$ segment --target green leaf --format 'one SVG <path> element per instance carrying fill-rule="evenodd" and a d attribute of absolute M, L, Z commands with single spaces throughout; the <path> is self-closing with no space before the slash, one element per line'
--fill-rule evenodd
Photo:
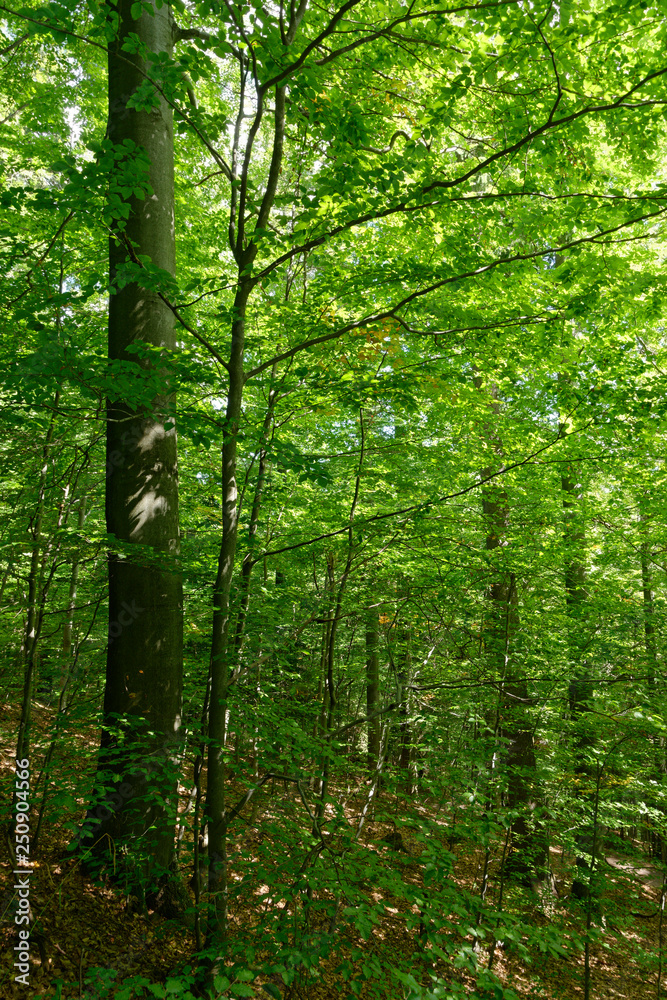
<path fill-rule="evenodd" d="M 270 983 L 262 984 L 262 989 L 272 997 L 276 1000 L 281 1000 L 282 996 L 281 992 L 275 984 Z"/>

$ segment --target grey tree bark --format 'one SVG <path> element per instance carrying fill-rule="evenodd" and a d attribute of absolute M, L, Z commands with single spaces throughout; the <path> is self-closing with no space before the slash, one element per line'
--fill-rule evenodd
<path fill-rule="evenodd" d="M 72 566 L 69 585 L 66 615 L 63 627 L 62 647 L 63 659 L 63 676 L 67 671 L 67 663 L 72 653 L 72 640 L 74 621 L 74 614 L 80 566 L 78 555 Z M 86 517 L 86 497 L 84 494 L 79 501 L 77 523 L 78 530 L 82 532 Z"/>
<path fill-rule="evenodd" d="M 640 549 L 644 621 L 644 642 L 646 658 L 647 680 L 649 690 L 655 688 L 656 679 L 657 655 L 655 620 L 655 611 L 652 574 L 651 569 L 651 549 L 648 537 L 648 519 L 645 514 L 640 513 L 640 523 L 642 538 Z"/>
<path fill-rule="evenodd" d="M 591 794 L 586 787 L 592 775 L 586 752 L 593 742 L 587 718 L 593 693 L 586 653 L 588 638 L 585 619 L 588 599 L 586 584 L 586 539 L 581 507 L 583 488 L 574 470 L 570 465 L 561 477 L 563 506 L 564 575 L 568 646 L 571 676 L 569 688 L 569 704 L 571 716 L 575 726 L 575 771 L 582 789 L 579 794 L 585 802 Z M 571 892 L 574 897 L 582 900 L 588 898 L 590 873 L 587 855 L 593 852 L 593 833 L 584 825 L 576 834 L 578 876 L 573 881 Z"/>
<path fill-rule="evenodd" d="M 153 87 L 151 107 L 132 107 L 133 99 L 152 72 L 152 57 L 172 54 L 173 24 L 169 5 L 154 4 L 137 19 L 132 18 L 131 0 L 119 0 L 119 29 L 108 50 L 109 138 L 116 148 L 142 149 L 149 161 L 150 191 L 144 200 L 131 197 L 126 225 L 117 222 L 111 236 L 109 254 L 111 293 L 109 308 L 108 351 L 110 361 L 138 362 L 144 376 L 158 382 L 159 390 L 152 399 L 108 399 L 107 407 L 106 526 L 115 543 L 108 556 L 109 622 L 103 734 L 98 774 L 100 787 L 106 789 L 101 808 L 88 815 L 83 842 L 100 842 L 105 834 L 140 858 L 139 869 L 144 880 L 168 868 L 173 858 L 176 808 L 176 780 L 171 761 L 173 746 L 178 739 L 182 694 L 182 584 L 179 556 L 177 445 L 173 415 L 174 401 L 165 356 L 176 347 L 173 315 L 158 291 L 143 286 L 140 273 L 131 282 L 119 281 L 121 269 L 144 258 L 173 276 L 175 269 L 173 134 L 172 111 Z M 137 35 L 143 47 L 140 55 L 122 50 L 131 32 Z M 160 349 L 149 356 L 131 353 L 135 346 Z"/>
<path fill-rule="evenodd" d="M 539 796 L 536 786 L 536 760 L 534 748 L 533 726 L 527 710 L 530 704 L 528 685 L 517 662 L 517 646 L 519 627 L 519 609 L 516 577 L 509 567 L 501 562 L 494 565 L 492 578 L 488 588 L 489 617 L 486 632 L 487 661 L 501 684 L 499 707 L 499 734 L 505 743 L 504 762 L 506 773 L 506 804 L 515 815 L 511 822 L 511 846 L 506 858 L 506 869 L 516 877 L 531 884 L 543 882 L 547 874 L 548 850 L 547 839 L 539 824 L 531 825 L 529 814 L 537 808 Z M 507 542 L 509 512 L 508 499 L 504 489 L 494 485 L 483 490 L 483 509 L 487 530 L 485 546 L 487 553 L 498 552 Z M 492 470 L 486 469 L 483 474 L 489 476 Z"/>
<path fill-rule="evenodd" d="M 379 639 L 378 612 L 377 608 L 371 608 L 366 613 L 365 643 L 366 647 L 366 695 L 368 723 L 367 727 L 367 758 L 369 770 L 374 770 L 379 764 L 381 724 L 378 714 L 379 708 Z"/>
<path fill-rule="evenodd" d="M 536 885 L 544 881 L 548 874 L 548 842 L 544 829 L 529 818 L 539 805 L 532 719 L 528 712 L 530 701 L 527 682 L 518 661 L 519 606 L 516 576 L 505 553 L 508 543 L 509 521 L 509 501 L 505 489 L 496 482 L 490 482 L 482 489 L 482 511 L 486 528 L 485 548 L 493 572 L 487 588 L 488 608 L 488 623 L 485 629 L 485 642 L 488 664 L 500 685 L 496 731 L 505 746 L 503 755 L 506 778 L 505 802 L 514 815 L 511 821 L 511 840 L 505 862 L 506 869 L 525 883 Z M 502 412 L 497 386 L 491 385 L 489 407 L 495 420 L 485 426 L 485 437 L 499 459 L 504 454 L 496 423 Z M 482 479 L 488 479 L 495 470 L 489 466 L 482 471 Z M 478 376 L 475 381 L 478 388 L 482 388 L 482 379 Z"/>

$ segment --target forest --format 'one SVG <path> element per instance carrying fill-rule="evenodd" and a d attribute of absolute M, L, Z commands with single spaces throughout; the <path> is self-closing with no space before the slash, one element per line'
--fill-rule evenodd
<path fill-rule="evenodd" d="M 667 378 L 667 0 L 26 0 L 0 0 L 0 865 L 0 997 L 62 1000 L 274 998 L 278 1000 L 659 1000 L 667 995 L 667 676 L 665 669 Z"/>

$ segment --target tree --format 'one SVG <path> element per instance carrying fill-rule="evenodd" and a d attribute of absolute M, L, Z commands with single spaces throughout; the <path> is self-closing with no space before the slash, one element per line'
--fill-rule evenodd
<path fill-rule="evenodd" d="M 117 27 L 109 41 L 109 123 L 101 154 L 110 162 L 111 205 L 115 196 L 118 208 L 110 234 L 109 358 L 113 369 L 136 368 L 144 383 L 140 400 L 114 395 L 107 402 L 106 524 L 113 547 L 109 554 L 109 635 L 104 704 L 104 725 L 99 769 L 100 783 L 114 803 L 105 822 L 93 824 L 84 841 L 105 845 L 105 833 L 142 854 L 145 874 L 167 870 L 173 857 L 176 813 L 176 777 L 170 762 L 178 738 L 182 701 L 182 587 L 179 554 L 178 491 L 174 399 L 168 365 L 175 346 L 174 315 L 156 287 L 143 274 L 173 276 L 175 265 L 172 110 L 163 96 L 157 95 L 151 78 L 171 55 L 174 28 L 169 5 L 154 5 L 138 14 L 129 0 L 117 7 Z M 151 383 L 160 388 L 151 399 Z"/>
<path fill-rule="evenodd" d="M 379 24 L 364 20 L 362 8 L 351 3 L 331 13 L 309 10 L 302 4 L 287 20 L 279 13 L 253 14 L 248 26 L 232 13 L 223 14 L 224 28 L 191 30 L 190 64 L 203 65 L 205 47 L 230 53 L 239 75 L 235 132 L 227 159 L 207 146 L 216 163 L 216 175 L 229 178 L 229 250 L 236 274 L 229 293 L 230 336 L 228 356 L 216 355 L 226 374 L 222 469 L 223 529 L 214 599 L 208 805 L 212 852 L 224 855 L 224 769 L 222 761 L 229 680 L 228 648 L 231 592 L 238 533 L 237 443 L 243 412 L 243 393 L 265 372 L 332 341 L 353 342 L 351 335 L 389 320 L 416 336 L 437 337 L 429 310 L 443 288 L 488 274 L 490 291 L 499 268 L 523 271 L 527 289 L 533 261 L 613 237 L 612 233 L 641 221 L 636 214 L 623 214 L 624 199 L 609 202 L 596 191 L 587 199 L 607 216 L 601 230 L 530 250 L 528 233 L 538 223 L 544 233 L 543 207 L 553 203 L 558 221 L 551 231 L 573 231 L 580 222 L 581 192 L 560 186 L 547 195 L 549 158 L 557 156 L 565 129 L 576 148 L 585 141 L 587 119 L 622 113 L 633 94 L 633 109 L 652 106 L 652 96 L 634 101 L 634 95 L 652 87 L 664 69 L 658 66 L 615 91 L 625 96 L 592 101 L 562 87 L 558 58 L 584 82 L 591 68 L 567 49 L 574 27 L 563 18 L 545 26 L 545 17 L 516 21 L 513 7 L 485 5 L 477 24 L 502 45 L 521 40 L 511 53 L 494 55 L 490 71 L 485 45 L 468 44 L 467 26 L 456 10 L 387 10 Z M 315 282 L 314 302 L 330 268 L 337 275 L 336 254 L 346 242 L 364 263 L 344 282 L 345 303 L 339 314 L 307 324 L 304 338 L 292 300 L 279 314 L 287 319 L 287 345 L 275 353 L 262 338 L 247 342 L 245 321 L 261 287 L 302 260 L 304 287 L 310 271 Z M 460 118 L 464 113 L 457 98 L 460 81 L 439 59 L 443 37 L 467 39 L 458 61 L 475 85 L 467 92 L 468 112 L 480 115 L 491 138 L 469 143 L 457 157 L 445 153 L 453 106 Z M 434 110 L 432 89 L 423 73 L 393 56 L 390 110 L 381 112 L 375 87 L 363 91 L 362 82 L 382 75 L 396 32 L 406 52 L 423 51 L 436 69 L 435 88 L 448 115 Z M 428 259 L 444 230 L 450 242 L 470 227 L 471 212 L 480 223 L 495 225 L 503 251 L 472 260 L 469 243 L 461 241 L 444 273 Z M 530 114 L 512 115 L 514 95 L 501 84 L 498 104 L 483 106 L 484 81 L 507 73 L 503 61 L 508 58 L 533 96 Z M 415 268 L 399 262 L 398 250 L 411 218 L 429 219 L 429 233 Z M 356 289 L 385 254 L 388 237 L 395 244 L 391 263 L 375 290 L 373 308 L 365 309 Z M 400 92 L 414 86 L 421 116 L 407 133 L 402 126 L 411 117 L 401 104 Z M 501 172 L 521 151 L 534 172 L 523 181 Z M 328 156 L 314 167 L 300 150 L 323 143 Z M 492 309 L 485 325 L 512 323 L 512 314 Z M 491 195 L 476 194 L 476 180 L 489 174 Z M 247 101 L 253 106 L 250 128 L 243 132 Z M 533 302 L 529 322 L 547 318 Z M 295 211 L 295 188 L 306 207 Z M 279 303 L 269 294 L 267 310 Z M 364 53 L 363 70 L 355 53 Z M 272 107 L 272 125 L 264 125 Z"/>
<path fill-rule="evenodd" d="M 201 758 L 208 745 L 207 805 L 210 863 L 208 927 L 212 954 L 243 947 L 224 931 L 237 892 L 264 892 L 243 852 L 226 850 L 246 806 L 271 841 L 298 845 L 277 855 L 262 925 L 275 965 L 287 932 L 292 956 L 328 949 L 370 911 L 360 882 L 346 875 L 366 865 L 359 840 L 372 803 L 394 789 L 401 822 L 416 744 L 429 748 L 429 788 L 450 813 L 444 842 L 435 822 L 420 842 L 434 879 L 420 896 L 422 937 L 434 944 L 437 913 L 460 912 L 462 925 L 499 931 L 516 915 L 488 906 L 493 867 L 487 864 L 481 897 L 448 895 L 443 843 L 483 844 L 488 862 L 513 824 L 516 847 L 538 767 L 557 835 L 567 848 L 568 813 L 592 811 L 557 778 L 573 766 L 559 730 L 576 661 L 603 711 L 580 713 L 581 735 L 610 745 L 610 727 L 633 728 L 638 656 L 661 648 L 659 529 L 652 536 L 653 576 L 645 600 L 640 552 L 628 549 L 611 496 L 636 499 L 640 461 L 660 451 L 662 280 L 659 238 L 666 193 L 656 178 L 664 139 L 664 25 L 652 8 L 624 10 L 602 1 L 575 10 L 501 2 L 447 7 L 372 1 L 329 6 L 229 7 L 212 3 L 176 11 L 181 26 L 170 34 L 168 8 L 57 8 L 9 13 L 7 47 L 20 68 L 3 125 L 20 154 L 3 178 L 3 203 L 17 210 L 1 246 L 7 321 L 0 392 L 39 435 L 52 419 L 69 434 L 59 462 L 80 461 L 80 425 L 108 417 L 108 521 L 104 532 L 95 508 L 106 460 L 91 443 L 79 494 L 90 499 L 88 564 L 71 543 L 43 604 L 59 630 L 71 615 L 70 583 L 80 563 L 77 591 L 93 637 L 110 648 L 99 800 L 88 817 L 91 843 L 107 833 L 168 866 L 173 846 L 174 780 L 169 761 L 179 711 L 179 546 L 184 560 L 187 604 L 186 727 L 198 746 L 191 800 L 199 829 Z M 37 605 L 19 590 L 62 527 L 46 493 L 40 540 L 23 535 L 38 495 L 13 513 L 0 575 L 12 611 Z M 353 820 L 340 788 L 352 778 L 359 733 L 368 725 L 370 755 L 383 760 L 390 725 L 398 730 L 403 788 L 378 767 Z M 58 101 L 43 93 L 49 135 L 17 107 L 37 93 L 28 56 L 54 62 L 67 53 L 53 78 Z M 506 750 L 504 798 L 488 787 L 490 717 Z M 169 108 L 176 123 L 178 281 L 172 257 Z M 112 233 L 109 365 L 99 334 L 107 285 L 100 262 Z M 88 607 L 107 611 L 96 547 L 110 552 L 111 595 L 106 640 Z M 4 471 L 16 479 L 22 433 L 1 413 L 11 444 L 0 446 Z M 595 805 L 614 817 L 605 767 L 596 773 Z M 112 95 L 108 135 L 100 98 L 109 48 Z M 385 639 L 399 686 L 398 705 L 386 694 Z M 176 387 L 183 535 L 176 519 Z M 151 696 L 167 649 L 168 692 L 160 705 Z M 574 496 L 582 482 L 590 509 L 584 541 Z M 576 566 L 587 568 L 585 599 L 576 602 Z M 25 624 L 7 614 L 2 624 L 12 643 Z M 274 819 L 262 817 L 273 783 L 287 791 L 271 800 Z M 470 946 L 448 927 L 450 955 Z M 499 403 L 491 417 L 478 377 Z M 661 506 L 651 497 L 646 511 L 659 526 Z M 652 713 L 662 699 L 657 666 Z M 78 92 L 65 89 L 75 62 Z M 654 715 L 641 722 L 659 740 Z M 137 503 L 152 516 L 135 523 Z"/>

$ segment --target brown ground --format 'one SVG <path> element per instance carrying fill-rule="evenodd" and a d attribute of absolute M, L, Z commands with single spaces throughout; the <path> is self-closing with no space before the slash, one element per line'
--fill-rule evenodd
<path fill-rule="evenodd" d="M 38 855 L 33 857 L 31 907 L 43 933 L 31 941 L 30 988 L 13 983 L 13 946 L 16 942 L 12 865 L 4 839 L 0 864 L 3 879 L 0 934 L 0 998 L 52 998 L 74 1000 L 116 995 L 95 990 L 87 978 L 96 966 L 117 971 L 116 983 L 138 974 L 157 984 L 185 964 L 194 947 L 194 933 L 151 914 L 133 913 L 124 898 L 106 885 L 94 885 L 65 851 L 70 833 L 52 821 L 42 831 Z M 663 877 L 649 861 L 610 853 L 602 864 L 605 922 L 591 948 L 591 1000 L 646 1000 L 657 995 L 658 912 Z M 433 973 L 473 988 L 470 976 L 424 950 L 415 931 L 407 932 L 404 918 L 410 905 L 369 884 L 364 890 L 368 899 L 384 904 L 384 915 L 365 943 L 347 929 L 336 953 L 360 946 L 365 954 L 402 956 L 422 983 L 430 965 Z M 497 946 L 494 953 L 493 971 L 522 998 L 553 1000 L 583 997 L 583 954 L 573 950 L 564 958 L 545 957 L 538 952 L 529 967 L 513 949 Z M 559 895 L 539 900 L 527 890 L 505 885 L 503 908 L 523 915 L 528 926 L 557 929 L 567 938 L 585 933 L 583 915 L 567 904 L 565 893 L 572 861 L 553 848 L 552 863 Z M 413 829 L 402 829 L 403 850 L 395 851 L 382 840 L 395 829 L 391 822 L 368 823 L 360 841 L 383 858 L 383 863 L 401 871 L 404 883 L 421 887 L 424 867 L 416 860 L 421 849 Z M 300 804 L 293 788 L 262 800 L 256 828 L 240 828 L 235 842 L 260 863 L 280 857 L 281 845 L 267 845 L 262 823 L 279 807 L 298 815 Z M 287 997 L 297 1000 L 331 1000 L 348 994 L 331 958 L 314 973 L 300 973 Z M 72 788 L 80 783 L 82 769 L 91 766 L 98 735 L 91 726 L 81 724 L 67 742 L 68 750 L 55 760 L 59 775 L 69 774 Z M 484 852 L 469 845 L 456 844 L 453 876 L 460 888 L 479 894 Z M 249 892 L 232 905 L 232 937 L 256 923 L 260 906 L 256 892 Z M 11 756 L 14 733 L 10 726 L 0 747 L 0 792 L 6 802 L 13 768 Z M 53 714 L 47 709 L 36 709 L 33 760 L 41 760 Z M 500 846 L 491 862 L 486 905 L 497 906 Z M 251 983 L 247 995 L 270 996 L 259 987 L 266 982 L 284 990 L 280 977 L 275 975 Z M 359 798 L 351 790 L 345 808 L 351 824 L 357 823 Z M 490 941 L 485 940 L 477 956 L 488 962 Z M 428 813 L 428 803 L 414 803 L 415 813 Z M 402 992 L 386 993 L 387 1000 L 402 1000 Z M 5 707 L 5 719 L 11 720 L 10 708 Z M 648 918 L 633 916 L 633 912 L 649 914 Z M 443 840 L 448 832 L 443 816 Z M 186 882 L 192 872 L 183 870 Z"/>

